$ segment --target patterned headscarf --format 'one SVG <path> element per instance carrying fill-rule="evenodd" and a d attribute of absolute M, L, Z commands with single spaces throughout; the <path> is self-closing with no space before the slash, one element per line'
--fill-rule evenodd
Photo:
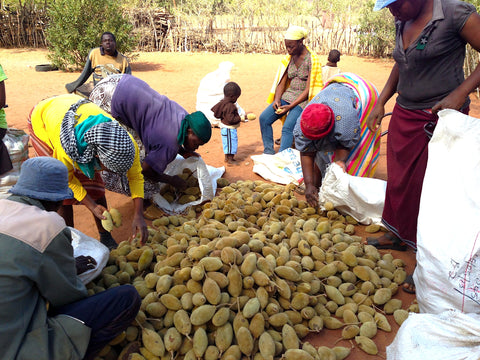
<path fill-rule="evenodd" d="M 131 167 L 133 163 L 135 155 L 135 147 L 128 133 L 116 122 L 101 114 L 90 116 L 75 128 L 77 116 L 76 111 L 80 105 L 89 101 L 85 99 L 82 99 L 70 107 L 63 120 L 61 127 L 60 138 L 62 146 L 69 157 L 76 162 L 83 173 L 90 178 L 94 177 L 95 170 L 98 169 L 98 161 L 111 171 L 117 173 L 126 173 Z"/>
<path fill-rule="evenodd" d="M 211 123 L 201 111 L 196 111 L 186 116 L 182 121 L 178 136 L 177 137 L 177 141 L 179 145 L 183 145 L 185 141 L 187 133 L 188 128 L 191 128 L 195 135 L 197 135 L 202 142 L 206 143 L 210 140 L 212 131 L 211 128 Z"/>

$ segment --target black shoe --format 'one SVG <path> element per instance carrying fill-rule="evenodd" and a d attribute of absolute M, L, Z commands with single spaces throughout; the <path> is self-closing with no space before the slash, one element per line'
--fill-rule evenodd
<path fill-rule="evenodd" d="M 111 233 L 109 232 L 100 232 L 100 242 L 103 244 L 110 250 L 116 249 L 118 245 L 111 235 Z"/>

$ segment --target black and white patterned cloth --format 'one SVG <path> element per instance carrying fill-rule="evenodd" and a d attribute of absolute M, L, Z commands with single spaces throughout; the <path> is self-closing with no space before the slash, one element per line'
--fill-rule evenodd
<path fill-rule="evenodd" d="M 79 116 L 76 112 L 81 105 L 90 102 L 86 99 L 81 99 L 70 107 L 66 113 L 62 122 L 61 127 L 60 138 L 62 146 L 69 157 L 74 161 L 80 164 L 91 164 L 97 155 L 101 164 L 111 171 L 119 174 L 126 173 L 132 166 L 135 156 L 135 147 L 131 139 L 126 130 L 121 127 L 116 121 L 101 122 L 93 126 L 85 132 L 83 138 L 87 145 L 82 154 L 79 153 L 77 140 L 75 134 L 75 126 Z"/>
<path fill-rule="evenodd" d="M 132 140 L 125 129 L 124 129 L 115 121 L 101 123 L 94 126 L 84 133 L 84 140 L 95 149 L 101 163 L 108 169 L 113 172 L 120 174 L 126 173 L 132 166 L 135 156 L 135 148 Z"/>
<path fill-rule="evenodd" d="M 92 147 L 87 147 L 83 153 L 84 154 L 79 154 L 77 141 L 75 136 L 75 132 L 74 128 L 77 122 L 78 115 L 76 114 L 77 110 L 80 106 L 89 102 L 89 100 L 85 99 L 81 99 L 71 106 L 67 112 L 66 112 L 61 125 L 60 138 L 61 144 L 64 150 L 69 157 L 74 161 L 78 163 L 88 163 L 92 161 L 95 155 Z"/>

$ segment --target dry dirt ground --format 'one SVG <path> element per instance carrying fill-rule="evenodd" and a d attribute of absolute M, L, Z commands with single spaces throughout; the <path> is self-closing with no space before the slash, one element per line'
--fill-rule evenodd
<path fill-rule="evenodd" d="M 266 98 L 272 83 L 281 55 L 248 54 L 176 53 L 158 53 L 140 53 L 132 64 L 133 74 L 149 83 L 154 89 L 174 100 L 189 111 L 195 111 L 196 93 L 201 78 L 206 74 L 216 69 L 220 61 L 232 61 L 236 66 L 231 75 L 232 80 L 237 82 L 243 88 L 239 103 L 247 112 L 253 112 L 258 116 L 266 106 Z M 6 110 L 9 126 L 26 130 L 26 120 L 30 111 L 40 100 L 52 96 L 67 93 L 63 85 L 76 79 L 79 74 L 59 71 L 43 72 L 35 72 L 35 65 L 48 63 L 46 50 L 26 49 L 0 49 L 0 61 L 8 77 L 6 82 L 7 102 L 9 106 Z M 253 164 L 250 155 L 261 154 L 263 150 L 258 120 L 241 124 L 238 132 L 239 142 L 239 150 L 236 157 L 239 161 L 239 165 L 226 167 L 225 177 L 231 181 L 246 179 L 259 180 L 263 179 L 252 171 Z M 356 73 L 371 81 L 380 92 L 387 79 L 392 65 L 392 61 L 342 56 L 339 66 L 342 70 Z M 119 242 L 131 236 L 130 226 L 132 203 L 129 198 L 107 191 L 108 206 L 118 208 L 124 216 L 124 226 L 113 231 L 113 236 Z M 216 167 L 224 166 L 220 134 L 219 129 L 213 129 L 212 141 L 198 149 L 206 163 Z M 376 356 L 367 355 L 358 349 L 353 350 L 350 359 L 374 359 L 385 358 L 385 348 L 393 339 L 398 328 L 392 317 L 392 333 L 379 331 L 375 338 L 380 354 Z M 90 236 L 98 238 L 91 213 L 81 206 L 75 206 L 75 227 Z M 307 339 L 316 346 L 325 345 L 331 347 L 340 336 L 340 331 L 323 330 L 320 334 L 311 334 Z M 386 169 L 385 146 L 388 135 L 383 138 L 379 166 L 375 177 L 386 180 Z M 402 252 L 392 251 L 394 257 L 404 259 L 407 265 L 407 272 L 413 272 L 415 261 L 415 255 L 412 251 Z M 407 308 L 416 298 L 400 290 L 398 296 L 403 302 L 403 308 Z M 472 95 L 471 116 L 480 117 L 480 101 Z M 280 135 L 280 125 L 278 121 L 274 126 L 275 138 Z M 394 103 L 393 98 L 387 105 L 387 111 L 391 111 Z M 350 342 L 343 340 L 336 345 L 352 346 Z M 386 117 L 382 126 L 385 131 L 389 122 Z M 365 236 L 364 228 L 358 227 L 359 234 Z M 326 55 L 321 56 L 322 61 L 326 61 Z"/>

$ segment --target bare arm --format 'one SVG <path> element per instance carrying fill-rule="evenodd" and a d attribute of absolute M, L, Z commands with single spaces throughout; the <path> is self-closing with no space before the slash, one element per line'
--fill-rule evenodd
<path fill-rule="evenodd" d="M 6 82 L 2 81 L 0 83 L 0 109 L 2 109 L 6 104 L 6 98 L 5 83 Z"/>
<path fill-rule="evenodd" d="M 339 148 L 335 150 L 335 163 L 337 163 L 344 171 L 345 173 L 346 169 L 346 158 L 347 160 L 349 153 L 350 155 L 350 151 L 349 149 Z"/>
<path fill-rule="evenodd" d="M 103 216 L 103 212 L 108 209 L 103 206 L 97 203 L 87 194 L 84 198 L 80 203 L 87 207 L 92 213 L 95 217 L 101 220 L 107 219 Z"/>
<path fill-rule="evenodd" d="M 399 77 L 399 72 L 397 63 L 395 64 L 383 89 L 375 106 L 372 110 L 367 119 L 367 127 L 372 131 L 376 131 L 380 125 L 383 117 L 385 113 L 385 105 L 390 98 L 396 93 Z"/>
<path fill-rule="evenodd" d="M 475 70 L 453 91 L 447 96 L 436 104 L 432 109 L 433 114 L 441 110 L 447 108 L 459 110 L 466 100 L 468 96 L 480 83 L 480 64 L 477 64 Z M 478 35 L 480 32 L 480 15 L 476 13 L 473 13 L 466 22 L 460 34 L 462 38 L 474 48 L 478 52 L 480 52 L 480 38 Z"/>
<path fill-rule="evenodd" d="M 279 83 L 276 88 L 275 93 L 275 95 L 273 103 L 273 108 L 276 110 L 280 107 L 281 103 L 281 98 L 287 87 L 287 81 L 288 79 L 287 70 L 286 70 L 283 75 Z"/>
<path fill-rule="evenodd" d="M 284 105 L 280 107 L 286 112 L 294 108 L 294 107 L 308 99 L 309 92 L 310 86 L 310 73 L 309 73 L 306 84 L 305 90 L 292 102 L 288 105 Z"/>
<path fill-rule="evenodd" d="M 143 216 L 143 200 L 144 199 L 140 198 L 133 199 L 134 205 L 134 215 L 132 223 L 132 228 L 133 234 L 140 234 L 141 245 L 144 245 L 148 238 L 148 232 L 147 225 Z"/>
<path fill-rule="evenodd" d="M 318 206 L 318 191 L 320 185 L 318 179 L 319 174 L 316 174 L 315 163 L 315 152 L 301 152 L 300 157 L 305 187 L 305 196 L 308 203 L 313 207 Z"/>
<path fill-rule="evenodd" d="M 169 184 L 181 190 L 185 189 L 187 186 L 185 181 L 178 176 L 172 176 L 162 173 L 157 173 L 149 164 L 144 161 L 142 164 L 142 172 L 145 178 L 149 179 L 149 180 L 157 182 L 161 182 Z"/>

